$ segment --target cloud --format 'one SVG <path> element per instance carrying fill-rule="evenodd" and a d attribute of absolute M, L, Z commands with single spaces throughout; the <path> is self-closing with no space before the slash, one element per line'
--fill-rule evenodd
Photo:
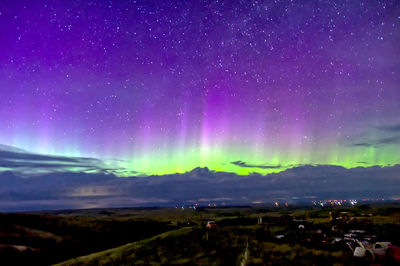
<path fill-rule="evenodd" d="M 235 161 L 230 163 L 232 164 L 240 167 L 251 168 L 269 169 L 280 169 L 281 167 L 281 165 L 258 165 L 248 164 L 245 162 L 238 160 L 240 161 Z"/>
<path fill-rule="evenodd" d="M 367 131 L 366 131 L 361 135 L 357 136 L 357 138 L 351 138 L 354 140 L 349 142 L 349 138 L 345 140 L 345 144 L 350 146 L 367 147 L 373 147 L 377 148 L 383 145 L 396 145 L 400 144 L 400 123 L 396 123 L 388 125 L 379 125 L 369 126 Z M 375 134 L 371 135 L 371 133 L 372 132 Z"/>
<path fill-rule="evenodd" d="M 59 156 L 45 155 L 33 153 L 15 147 L 4 145 L 0 145 L 0 171 L 10 171 L 24 176 L 59 172 L 93 172 L 112 173 L 121 169 L 108 166 L 106 163 L 98 159 L 82 157 L 71 157 Z"/>
<path fill-rule="evenodd" d="M 310 198 L 319 199 L 340 198 L 344 199 L 357 198 L 374 198 L 399 196 L 400 186 L 400 165 L 385 167 L 358 167 L 350 169 L 333 165 L 302 165 L 277 173 L 265 175 L 238 175 L 234 173 L 212 171 L 207 168 L 196 168 L 185 173 L 164 175 L 155 175 L 144 177 L 130 177 L 120 178 L 111 174 L 104 173 L 64 172 L 50 173 L 22 178 L 17 173 L 6 172 L 0 173 L 0 211 L 18 211 L 38 209 L 98 208 L 141 206 L 173 206 L 180 204 L 198 202 L 202 204 L 214 203 L 239 204 L 249 204 L 253 202 L 270 203 L 277 200 L 297 203 L 310 202 Z"/>
<path fill-rule="evenodd" d="M 369 147 L 373 146 L 373 144 L 364 142 L 360 143 L 355 143 L 351 145 L 356 146 L 365 147 Z"/>
<path fill-rule="evenodd" d="M 400 132 L 400 122 L 399 124 L 395 124 L 386 126 L 383 126 L 379 127 L 379 129 L 387 131 Z"/>
<path fill-rule="evenodd" d="M 352 144 L 352 146 L 365 147 L 376 147 L 381 145 L 392 144 L 390 145 L 400 144 L 400 136 L 392 136 L 390 137 L 384 137 L 373 140 L 369 142 L 365 142 L 357 143 Z"/>
<path fill-rule="evenodd" d="M 400 186 L 400 165 L 385 167 L 358 167 L 350 169 L 333 165 L 296 165 L 282 172 L 265 175 L 257 174 L 242 175 L 226 172 L 218 172 L 199 167 L 185 173 L 139 177 L 135 176 L 120 178 L 115 173 L 124 169 L 108 167 L 106 163 L 94 158 L 71 157 L 34 154 L 12 147 L 1 145 L 0 150 L 0 211 L 19 211 L 44 209 L 99 208 L 139 206 L 174 206 L 178 204 L 194 202 L 208 203 L 249 204 L 253 202 L 270 203 L 277 200 L 300 203 L 309 202 L 311 197 L 316 199 L 339 198 L 344 199 L 366 197 L 374 198 L 399 196 Z M 269 168 L 278 168 L 282 166 L 254 165 L 241 161 L 231 162 L 240 167 Z"/>
<path fill-rule="evenodd" d="M 381 144 L 391 144 L 400 143 L 400 136 L 392 136 L 394 137 L 389 137 L 381 138 L 376 140 L 376 143 Z"/>

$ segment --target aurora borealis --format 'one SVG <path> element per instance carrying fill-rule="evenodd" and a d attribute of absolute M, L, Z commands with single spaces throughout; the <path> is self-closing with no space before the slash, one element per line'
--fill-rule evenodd
<path fill-rule="evenodd" d="M 88 157 L 97 158 L 126 169 L 122 175 L 141 174 L 169 174 L 188 171 L 196 167 L 241 174 L 278 172 L 298 165 L 335 165 L 347 168 L 396 165 L 400 163 L 400 3 L 396 1 L 153 1 L 16 1 L 0 2 L 0 144 L 16 147 L 35 153 L 73 157 Z"/>

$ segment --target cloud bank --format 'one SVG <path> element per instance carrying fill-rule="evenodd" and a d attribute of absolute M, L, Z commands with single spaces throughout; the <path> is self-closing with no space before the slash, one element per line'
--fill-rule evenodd
<path fill-rule="evenodd" d="M 259 165 L 249 164 L 245 162 L 241 161 L 233 161 L 235 162 L 231 162 L 231 164 L 241 167 L 250 168 L 271 169 L 280 169 L 281 167 L 281 165 Z"/>
<path fill-rule="evenodd" d="M 24 176 L 29 176 L 49 173 L 68 172 L 79 172 L 88 173 L 92 172 L 101 173 L 110 173 L 117 172 L 120 168 L 111 167 L 107 166 L 107 163 L 98 159 L 83 157 L 70 157 L 60 156 L 44 155 L 27 152 L 27 151 L 10 146 L 0 144 L 0 171 L 9 171 Z"/>
<path fill-rule="evenodd" d="M 360 167 L 348 169 L 339 166 L 327 165 L 309 165 L 297 166 L 278 173 L 269 174 L 264 176 L 256 173 L 244 176 L 233 173 L 211 171 L 206 168 L 196 168 L 186 173 L 157 176 L 137 177 L 119 177 L 104 167 L 104 163 L 99 160 L 90 158 L 72 158 L 32 154 L 19 150 L 2 146 L 0 152 L 0 211 L 20 211 L 46 209 L 95 208 L 142 206 L 173 206 L 186 203 L 197 202 L 204 204 L 214 202 L 230 204 L 250 204 L 254 202 L 270 203 L 276 200 L 291 202 L 309 202 L 310 198 L 316 199 L 339 198 L 345 199 L 365 197 L 374 198 L 400 196 L 400 165 L 385 167 Z M 244 167 L 258 167 L 238 160 L 237 165 Z M 29 168 L 32 173 L 28 174 Z"/>

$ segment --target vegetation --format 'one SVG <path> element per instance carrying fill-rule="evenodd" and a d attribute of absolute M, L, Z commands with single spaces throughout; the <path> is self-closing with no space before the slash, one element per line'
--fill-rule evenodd
<path fill-rule="evenodd" d="M 0 255 L 2 262 L 8 262 L 13 265 L 18 264 L 22 265 L 31 264 L 50 264 L 73 257 L 111 248 L 117 246 L 130 242 L 151 237 L 160 233 L 178 228 L 166 222 L 162 222 L 155 220 L 138 219 L 115 217 L 96 217 L 51 215 L 29 214 L 2 214 L 0 217 Z"/>
<path fill-rule="evenodd" d="M 354 259 L 350 250 L 345 246 L 332 244 L 337 236 L 351 229 L 365 230 L 379 241 L 390 241 L 398 246 L 400 237 L 400 208 L 396 206 L 382 206 L 378 207 L 362 206 L 364 207 L 311 209 L 227 208 L 173 209 L 162 208 L 144 209 L 75 210 L 41 213 L 19 214 L 0 214 L 0 256 L 4 265 L 47 265 L 57 263 L 61 265 L 119 265 L 168 264 L 191 265 L 268 265 L 356 264 L 361 263 Z M 335 224 L 331 219 L 344 214 L 352 218 L 350 222 Z M 208 229 L 205 226 L 209 220 L 215 220 L 217 228 Z M 299 229 L 298 223 L 304 223 L 305 229 Z M 261 216 L 263 223 L 258 225 Z"/>

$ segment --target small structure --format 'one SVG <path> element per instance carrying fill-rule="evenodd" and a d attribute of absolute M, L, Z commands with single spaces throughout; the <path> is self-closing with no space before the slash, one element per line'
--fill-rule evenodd
<path fill-rule="evenodd" d="M 208 229 L 216 229 L 217 227 L 217 226 L 215 222 L 216 221 L 208 221 L 206 227 Z"/>
<path fill-rule="evenodd" d="M 374 255 L 378 258 L 382 258 L 386 257 L 386 254 L 388 249 L 391 245 L 391 243 L 389 242 L 376 242 L 373 246 L 373 251 Z"/>
<path fill-rule="evenodd" d="M 313 221 L 305 220 L 300 220 L 296 219 L 294 220 L 293 221 L 293 227 L 295 228 L 304 230 L 305 229 L 309 230 L 313 228 L 314 228 L 314 224 Z"/>
<path fill-rule="evenodd" d="M 353 256 L 356 257 L 363 258 L 367 258 L 374 261 L 375 257 L 372 249 L 372 245 L 369 243 L 365 241 L 359 241 L 358 239 L 354 239 L 354 245 L 349 244 L 351 245 L 348 246 L 352 249 L 354 249 Z"/>
<path fill-rule="evenodd" d="M 354 257 L 365 258 L 365 257 L 370 259 L 373 260 L 374 260 L 374 257 L 371 251 L 362 247 L 356 247 L 354 251 Z"/>
<path fill-rule="evenodd" d="M 390 254 L 389 252 L 392 246 L 393 245 L 389 242 L 375 242 L 377 243 L 371 245 L 368 241 L 363 241 L 355 240 L 358 246 L 354 248 L 354 254 L 353 252 L 354 257 L 367 258 L 371 260 L 380 259 L 384 259 L 387 255 L 387 254 L 391 255 Z"/>
<path fill-rule="evenodd" d="M 348 212 L 342 212 L 338 213 L 330 211 L 329 214 L 330 223 L 333 225 L 339 225 L 348 224 L 351 222 L 355 222 L 355 217 L 352 217 L 352 214 Z"/>

